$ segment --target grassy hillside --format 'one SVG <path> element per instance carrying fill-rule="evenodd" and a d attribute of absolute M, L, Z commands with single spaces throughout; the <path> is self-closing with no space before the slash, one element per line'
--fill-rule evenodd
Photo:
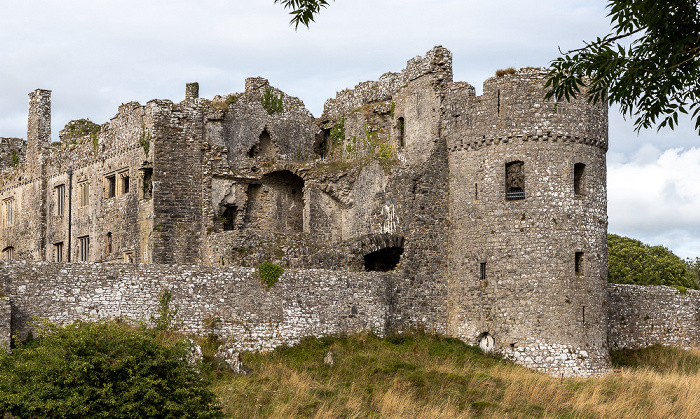
<path fill-rule="evenodd" d="M 308 339 L 297 346 L 260 354 L 244 353 L 241 357 L 248 374 L 239 376 L 219 374 L 212 386 L 228 416 L 237 418 L 274 417 L 341 417 L 345 418 L 388 417 L 434 418 L 439 417 L 540 417 L 544 418 L 653 417 L 700 418 L 700 352 L 665 348 L 651 348 L 641 351 L 612 353 L 616 374 L 588 380 L 555 378 L 536 373 L 497 358 L 483 355 L 480 351 L 457 340 L 422 334 L 395 336 L 384 339 L 364 334 L 345 338 Z M 333 366 L 322 362 L 328 352 L 332 352 Z"/>

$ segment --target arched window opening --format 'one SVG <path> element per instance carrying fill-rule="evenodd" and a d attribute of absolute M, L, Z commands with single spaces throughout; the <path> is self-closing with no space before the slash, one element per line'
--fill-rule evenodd
<path fill-rule="evenodd" d="M 521 161 L 513 161 L 506 164 L 506 199 L 510 201 L 513 200 L 521 200 L 525 199 L 524 163 Z"/>
<path fill-rule="evenodd" d="M 112 243 L 113 243 L 112 237 L 112 233 L 110 232 L 109 231 L 106 235 L 106 253 L 108 254 L 112 253 L 113 249 Z"/>
<path fill-rule="evenodd" d="M 8 247 L 6 247 L 2 252 L 4 261 L 5 260 L 14 260 L 15 256 L 14 253 L 14 247 L 10 246 Z"/>
<path fill-rule="evenodd" d="M 401 147 L 405 147 L 405 121 L 403 117 L 399 117 L 397 121 L 399 144 Z"/>
<path fill-rule="evenodd" d="M 574 166 L 574 191 L 575 195 L 584 195 L 585 166 L 585 164 L 581 163 L 576 163 Z"/>
<path fill-rule="evenodd" d="M 364 256 L 365 271 L 376 271 L 385 272 L 393 270 L 397 267 L 404 249 L 401 247 L 388 247 L 370 253 Z"/>

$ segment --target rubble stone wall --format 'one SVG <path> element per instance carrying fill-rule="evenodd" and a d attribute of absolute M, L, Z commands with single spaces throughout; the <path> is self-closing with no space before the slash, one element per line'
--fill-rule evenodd
<path fill-rule="evenodd" d="M 127 318 L 149 322 L 157 313 L 159 297 L 165 289 L 172 293 L 171 309 L 177 310 L 176 327 L 183 332 L 201 335 L 213 333 L 225 340 L 233 341 L 238 350 L 253 350 L 270 349 L 283 344 L 293 344 L 303 337 L 356 333 L 367 330 L 383 335 L 390 312 L 387 292 L 392 274 L 373 272 L 349 272 L 318 270 L 286 270 L 275 285 L 269 288 L 262 284 L 254 268 L 221 268 L 149 264 L 124 264 L 64 263 L 12 261 L 0 263 L 0 288 L 7 297 L 0 300 L 0 339 L 7 332 L 2 325 L 7 323 L 7 301 L 12 303 L 11 325 L 13 334 L 26 338 L 34 317 L 45 318 L 52 322 L 64 324 L 80 319 Z"/>
<path fill-rule="evenodd" d="M 663 286 L 644 286 L 621 284 L 610 284 L 607 308 L 608 318 L 608 341 L 611 349 L 637 349 L 654 345 L 672 346 L 684 348 L 700 348 L 700 291 L 690 290 L 683 292 L 671 287 Z"/>

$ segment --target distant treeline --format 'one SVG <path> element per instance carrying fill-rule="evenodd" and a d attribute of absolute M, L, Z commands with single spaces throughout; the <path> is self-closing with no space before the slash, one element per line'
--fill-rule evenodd
<path fill-rule="evenodd" d="M 652 246 L 645 244 L 638 240 L 613 234 L 608 234 L 608 280 L 613 283 L 647 285 L 663 285 L 688 288 L 699 289 L 700 277 L 700 258 L 683 260 L 664 246 Z"/>

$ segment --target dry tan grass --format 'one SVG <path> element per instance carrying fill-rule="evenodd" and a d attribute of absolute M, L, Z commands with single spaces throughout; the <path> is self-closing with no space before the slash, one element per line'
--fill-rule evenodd
<path fill-rule="evenodd" d="M 601 378 L 581 379 L 561 379 L 533 372 L 513 364 L 476 354 L 472 349 L 465 349 L 466 356 L 455 350 L 455 343 L 430 337 L 427 343 L 419 339 L 393 346 L 366 336 L 350 343 L 330 343 L 315 349 L 302 355 L 290 352 L 289 358 L 279 355 L 256 355 L 249 360 L 250 373 L 246 376 L 231 377 L 217 381 L 214 386 L 226 413 L 232 417 L 270 417 L 274 418 L 303 417 L 324 418 L 331 417 L 354 418 L 374 417 L 391 418 L 459 418 L 479 417 L 492 418 L 667 418 L 700 418 L 700 372 L 684 373 L 685 363 L 700 363 L 700 351 L 682 352 L 663 352 L 653 355 L 663 367 L 663 371 L 642 367 L 618 369 L 616 373 Z M 329 367 L 322 364 L 322 357 L 330 347 L 336 355 L 336 365 Z"/>

